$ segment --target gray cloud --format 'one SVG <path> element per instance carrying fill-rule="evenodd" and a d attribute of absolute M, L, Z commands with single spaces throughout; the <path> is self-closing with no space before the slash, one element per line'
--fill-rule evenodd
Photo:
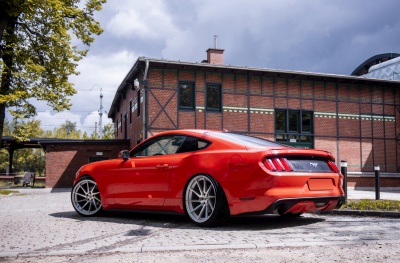
<path fill-rule="evenodd" d="M 116 89 L 138 56 L 143 56 L 193 62 L 199 62 L 206 58 L 206 49 L 213 46 L 213 35 L 218 34 L 218 47 L 225 49 L 225 63 L 232 65 L 307 71 L 340 74 L 350 74 L 357 66 L 370 57 L 379 53 L 400 52 L 400 20 L 398 16 L 400 2 L 396 0 L 369 1 L 361 0 L 339 0 L 335 1 L 297 0 L 262 1 L 254 0 L 168 0 L 112 0 L 107 3 L 97 17 L 105 30 L 92 46 L 88 57 L 80 62 L 81 75 L 71 78 L 79 92 L 73 99 L 73 111 L 86 110 L 91 113 L 99 108 L 97 95 L 89 94 L 86 90 L 96 84 L 110 91 L 104 98 L 104 108 L 108 111 Z M 85 116 L 81 115 L 81 123 L 85 123 Z"/>

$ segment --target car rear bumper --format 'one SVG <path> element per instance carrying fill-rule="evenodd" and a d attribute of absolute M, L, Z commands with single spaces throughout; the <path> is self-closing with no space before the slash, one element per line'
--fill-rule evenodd
<path fill-rule="evenodd" d="M 339 208 L 343 204 L 345 200 L 345 196 L 329 196 L 327 197 L 316 197 L 294 198 L 285 198 L 277 200 L 264 210 L 255 212 L 251 212 L 245 213 L 246 215 L 253 214 L 295 214 L 307 212 L 324 211 L 328 211 Z"/>

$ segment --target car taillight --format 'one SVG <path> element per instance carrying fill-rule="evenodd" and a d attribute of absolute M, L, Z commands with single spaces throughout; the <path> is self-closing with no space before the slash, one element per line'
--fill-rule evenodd
<path fill-rule="evenodd" d="M 335 165 L 335 163 L 329 160 L 328 163 L 329 166 L 333 172 L 338 173 L 339 171 L 338 167 Z"/>
<path fill-rule="evenodd" d="M 286 158 L 282 157 L 277 157 L 275 158 L 265 158 L 263 162 L 266 168 L 271 171 L 284 171 L 286 172 L 293 171 L 293 168 Z"/>

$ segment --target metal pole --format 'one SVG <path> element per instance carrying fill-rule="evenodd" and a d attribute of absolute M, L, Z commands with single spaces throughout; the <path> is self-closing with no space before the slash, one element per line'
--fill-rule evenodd
<path fill-rule="evenodd" d="M 380 200 L 380 177 L 379 179 L 380 175 L 380 167 L 379 165 L 375 165 L 374 167 L 375 175 L 375 192 L 376 200 Z"/>
<path fill-rule="evenodd" d="M 344 177 L 343 182 L 343 188 L 345 196 L 345 198 L 344 202 L 348 201 L 347 200 L 347 161 L 343 160 L 341 162 L 341 172 Z"/>

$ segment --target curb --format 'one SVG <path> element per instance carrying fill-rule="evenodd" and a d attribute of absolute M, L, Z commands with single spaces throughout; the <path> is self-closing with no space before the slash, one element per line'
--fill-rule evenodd
<path fill-rule="evenodd" d="M 317 214 L 326 215 L 335 215 L 354 216 L 362 216 L 377 217 L 396 218 L 400 218 L 400 212 L 384 211 L 378 211 L 358 210 L 340 210 L 334 209 L 336 210 L 328 211 L 322 211 Z"/>

